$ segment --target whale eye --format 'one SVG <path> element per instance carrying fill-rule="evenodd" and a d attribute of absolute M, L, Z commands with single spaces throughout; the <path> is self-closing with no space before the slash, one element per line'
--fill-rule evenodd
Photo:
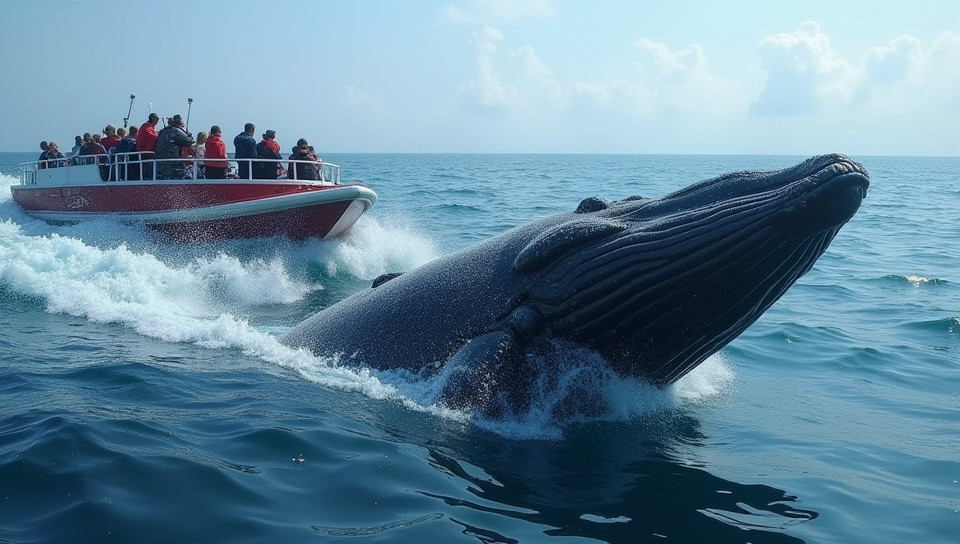
<path fill-rule="evenodd" d="M 574 213 L 588 213 L 606 209 L 610 203 L 606 200 L 600 197 L 592 196 L 581 201 Z"/>

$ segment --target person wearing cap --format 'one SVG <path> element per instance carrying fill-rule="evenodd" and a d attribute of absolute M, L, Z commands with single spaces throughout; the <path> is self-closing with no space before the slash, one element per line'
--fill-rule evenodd
<path fill-rule="evenodd" d="M 255 127 L 254 123 L 246 123 L 243 131 L 235 137 L 233 142 L 235 147 L 235 158 L 240 159 L 257 159 L 257 143 L 254 137 Z M 236 162 L 238 163 L 238 171 L 240 179 L 250 179 L 251 161 L 241 160 Z"/>
<path fill-rule="evenodd" d="M 155 113 L 151 112 L 148 117 L 147 121 L 141 125 L 138 131 L 136 143 L 136 150 L 139 154 L 137 160 L 145 161 L 141 164 L 139 169 L 134 166 L 130 168 L 131 174 L 136 177 L 129 177 L 129 179 L 151 179 L 153 175 L 152 164 L 150 161 L 153 157 L 157 142 L 158 134 L 155 128 L 159 121 L 159 116 Z"/>
<path fill-rule="evenodd" d="M 226 179 L 226 174 L 230 164 L 224 160 L 227 158 L 225 145 L 222 139 L 220 126 L 213 125 L 205 142 L 204 147 L 206 179 Z"/>
<path fill-rule="evenodd" d="M 277 179 L 282 169 L 280 161 L 282 157 L 279 144 L 275 140 L 276 132 L 273 130 L 267 130 L 263 135 L 262 141 L 256 145 L 257 157 L 261 159 L 274 159 L 270 162 L 260 161 L 254 164 L 254 177 L 257 179 Z"/>
<path fill-rule="evenodd" d="M 184 179 L 185 171 L 184 162 L 165 160 L 164 159 L 182 158 L 181 148 L 185 147 L 192 148 L 195 142 L 191 136 L 184 131 L 184 124 L 181 115 L 176 115 L 168 120 L 167 126 L 158 133 L 155 157 L 158 161 L 157 165 L 158 179 Z"/>

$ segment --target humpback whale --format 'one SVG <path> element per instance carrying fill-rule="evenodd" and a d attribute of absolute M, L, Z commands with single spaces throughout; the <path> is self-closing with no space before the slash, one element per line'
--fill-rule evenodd
<path fill-rule="evenodd" d="M 779 170 L 734 172 L 696 183 L 658 199 L 634 197 L 612 202 L 595 196 L 584 199 L 575 211 L 554 215 L 508 231 L 402 274 L 384 275 L 367 288 L 307 318 L 281 338 L 286 345 L 338 357 L 341 363 L 384 370 L 403 369 L 425 376 L 446 373 L 438 399 L 445 406 L 496 415 L 524 408 L 535 373 L 542 370 L 542 356 L 534 364 L 534 356 L 549 351 L 548 346 L 567 342 L 594 351 L 619 375 L 641 378 L 661 388 L 675 382 L 750 326 L 816 263 L 840 229 L 858 210 L 870 184 L 868 174 L 860 164 L 841 154 L 815 156 L 795 166 Z"/>

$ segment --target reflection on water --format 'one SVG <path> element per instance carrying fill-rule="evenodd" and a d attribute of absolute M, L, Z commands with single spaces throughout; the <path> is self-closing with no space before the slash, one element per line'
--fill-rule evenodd
<path fill-rule="evenodd" d="M 555 442 L 507 440 L 493 435 L 458 435 L 450 432 L 425 444 L 431 465 L 442 474 L 461 483 L 457 494 L 421 493 L 439 499 L 451 508 L 450 520 L 462 527 L 462 532 L 483 542 L 523 542 L 529 539 L 517 534 L 519 526 L 504 523 L 504 516 L 540 530 L 539 541 L 545 536 L 614 542 L 764 542 L 769 543 L 802 542 L 788 533 L 790 527 L 819 517 L 817 512 L 796 507 L 797 498 L 780 489 L 760 484 L 742 484 L 716 476 L 696 462 L 696 450 L 704 439 L 694 418 L 675 412 L 655 414 L 645 422 L 593 424 L 567 430 L 564 440 Z"/>

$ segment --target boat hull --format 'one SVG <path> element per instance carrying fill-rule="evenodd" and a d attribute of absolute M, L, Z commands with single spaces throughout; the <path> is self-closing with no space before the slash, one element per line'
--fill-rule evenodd
<path fill-rule="evenodd" d="M 311 237 L 330 238 L 343 234 L 378 199 L 373 191 L 363 185 L 328 185 L 307 183 L 227 180 L 220 182 L 204 180 L 184 182 L 102 183 L 94 185 L 28 185 L 11 187 L 14 200 L 31 216 L 53 223 L 66 224 L 91 219 L 110 219 L 125 223 L 140 223 L 178 240 L 198 240 L 279 236 L 303 239 Z"/>

